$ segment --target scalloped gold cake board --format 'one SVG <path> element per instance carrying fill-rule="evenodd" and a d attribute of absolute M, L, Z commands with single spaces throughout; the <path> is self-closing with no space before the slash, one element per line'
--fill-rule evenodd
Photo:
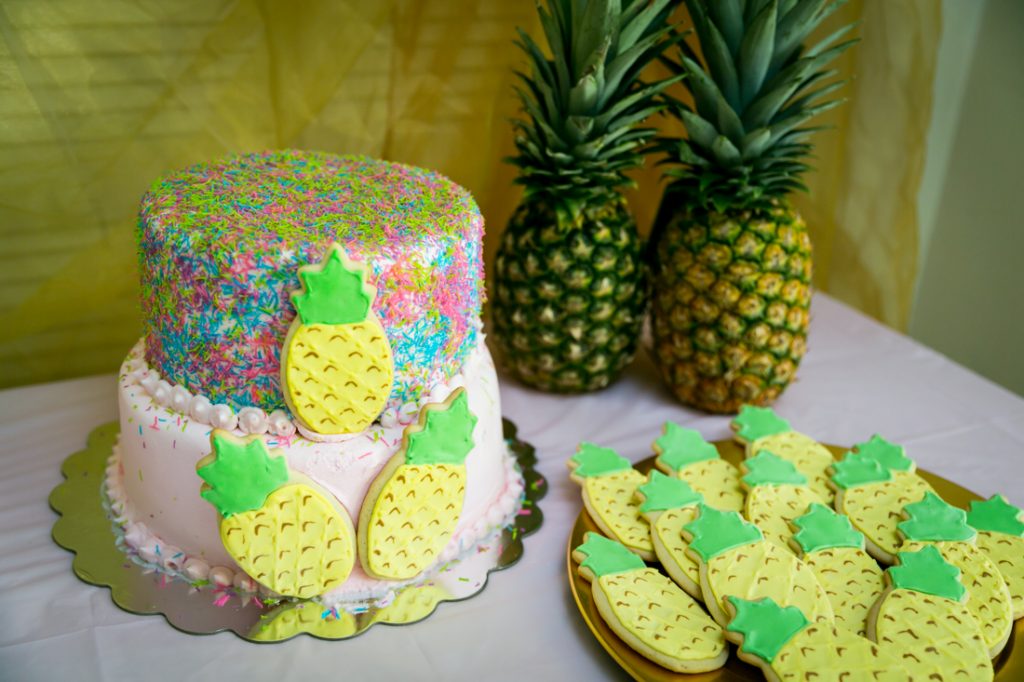
<path fill-rule="evenodd" d="M 763 673 L 757 668 L 741 661 L 735 654 L 735 645 L 730 644 L 730 656 L 726 665 L 719 670 L 696 674 L 675 673 L 659 666 L 635 652 L 613 633 L 600 616 L 593 601 L 590 583 L 578 575 L 572 556 L 572 549 L 582 543 L 586 532 L 601 532 L 585 510 L 581 510 L 570 535 L 566 556 L 569 585 L 580 614 L 592 634 L 620 667 L 636 680 L 644 682 L 733 682 L 764 679 Z M 1024 679 L 1024 618 L 1015 622 L 1010 641 L 993 663 L 997 682 L 1016 682 Z M 954 505 L 966 509 L 970 501 L 983 498 L 954 483 L 929 472 L 918 469 L 918 473 L 928 481 L 942 498 Z M 722 458 L 738 465 L 744 456 L 743 446 L 731 440 L 713 442 Z M 656 457 L 652 456 L 637 463 L 633 466 L 645 474 L 654 467 Z M 849 449 L 827 444 L 828 448 L 837 459 Z"/>
<path fill-rule="evenodd" d="M 525 502 L 512 524 L 433 576 L 430 581 L 398 591 L 393 601 L 382 607 L 373 606 L 357 614 L 324 612 L 324 606 L 310 600 L 267 603 L 208 586 L 197 588 L 188 583 L 138 564 L 117 546 L 118 530 L 105 509 L 102 490 L 106 465 L 119 431 L 117 422 L 101 425 L 90 433 L 86 448 L 69 456 L 61 466 L 65 480 L 50 493 L 49 504 L 59 515 L 51 534 L 57 544 L 74 553 L 73 570 L 82 581 L 110 589 L 113 601 L 121 609 L 139 615 L 161 614 L 173 628 L 192 634 L 211 634 L 228 630 L 251 642 L 278 642 L 303 634 L 330 640 L 354 637 L 377 623 L 397 625 L 414 623 L 430 615 L 441 602 L 466 600 L 485 588 L 490 573 L 513 566 L 523 555 L 523 538 L 539 529 L 544 517 L 537 504 L 547 491 L 547 481 L 535 470 L 536 459 L 534 448 L 516 438 L 516 428 L 508 419 L 502 421 L 506 441 L 524 476 Z"/>

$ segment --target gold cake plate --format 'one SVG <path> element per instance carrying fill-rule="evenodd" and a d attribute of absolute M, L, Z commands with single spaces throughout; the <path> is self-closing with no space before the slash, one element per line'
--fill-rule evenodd
<path fill-rule="evenodd" d="M 619 665 L 636 680 L 647 682 L 720 682 L 764 679 L 763 673 L 756 667 L 743 662 L 735 654 L 735 646 L 730 644 L 731 654 L 724 668 L 710 672 L 693 674 L 675 673 L 659 666 L 632 650 L 605 623 L 594 605 L 590 583 L 578 575 L 576 562 L 571 558 L 572 550 L 583 542 L 585 532 L 601 532 L 584 508 L 579 514 L 572 530 L 567 547 L 567 569 L 570 588 L 581 616 L 595 638 Z M 1015 622 L 1009 642 L 993 663 L 996 673 L 995 680 L 1006 682 L 1024 680 L 1024 618 Z M 967 509 L 969 501 L 981 499 L 978 495 L 954 483 L 932 473 L 919 469 L 918 473 L 927 480 L 941 497 L 953 505 Z M 744 457 L 744 447 L 732 440 L 713 442 L 723 459 L 738 465 Z M 633 466 L 645 474 L 653 468 L 655 458 L 651 456 Z M 849 449 L 827 444 L 828 449 L 838 458 Z M 1015 649 L 1017 641 L 1022 642 L 1022 650 Z"/>
<path fill-rule="evenodd" d="M 485 588 L 490 573 L 513 566 L 523 555 L 523 538 L 539 529 L 544 518 L 537 504 L 547 491 L 547 481 L 535 470 L 536 458 L 534 448 L 516 438 L 516 427 L 507 419 L 503 421 L 505 439 L 524 477 L 525 501 L 513 521 L 455 561 L 444 566 L 423 583 L 398 590 L 391 601 L 379 606 L 370 605 L 349 611 L 328 609 L 312 600 L 269 601 L 238 593 L 230 588 L 191 584 L 185 578 L 171 576 L 122 551 L 123 534 L 108 512 L 103 489 L 106 465 L 119 431 L 118 423 L 104 424 L 91 432 L 85 449 L 69 456 L 61 467 L 66 480 L 55 488 L 49 498 L 50 505 L 59 515 L 51 534 L 57 544 L 75 553 L 72 570 L 86 583 L 110 588 L 113 601 L 121 609 L 139 615 L 161 614 L 172 627 L 190 634 L 211 634 L 227 630 L 252 642 L 278 642 L 303 633 L 329 640 L 352 638 L 378 623 L 393 625 L 411 624 L 429 616 L 440 603 L 470 598 Z"/>

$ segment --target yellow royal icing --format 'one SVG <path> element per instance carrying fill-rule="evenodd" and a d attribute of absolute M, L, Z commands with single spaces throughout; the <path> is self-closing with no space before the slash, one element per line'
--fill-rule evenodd
<path fill-rule="evenodd" d="M 684 466 L 677 473 L 678 477 L 688 483 L 692 489 L 702 495 L 706 504 L 724 511 L 742 511 L 745 494 L 741 484 L 739 472 L 733 464 L 723 459 L 709 459 Z"/>
<path fill-rule="evenodd" d="M 649 525 L 639 512 L 640 503 L 634 498 L 637 487 L 647 482 L 645 476 L 631 468 L 613 473 L 585 478 L 583 484 L 586 505 L 599 527 L 609 533 L 627 547 L 647 558 L 653 558 L 653 545 L 651 541 Z"/>
<path fill-rule="evenodd" d="M 804 555 L 803 560 L 812 570 L 825 591 L 833 608 L 836 624 L 859 635 L 866 634 L 868 613 L 885 588 L 884 574 L 874 559 L 863 550 L 855 547 L 837 547 L 815 551 Z"/>
<path fill-rule="evenodd" d="M 1000 532 L 978 531 L 977 545 L 988 557 L 998 569 L 1002 575 L 1010 591 L 1014 619 L 1024 618 L 1024 538 L 1012 536 Z"/>
<path fill-rule="evenodd" d="M 762 532 L 766 540 L 772 541 L 785 550 L 792 551 L 789 541 L 793 534 L 789 526 L 789 521 L 805 513 L 811 504 L 822 503 L 821 498 L 808 487 L 797 485 L 757 485 L 748 492 L 744 507 L 744 515 L 746 519 L 757 526 Z"/>
<path fill-rule="evenodd" d="M 900 513 L 904 506 L 921 500 L 933 488 L 923 479 L 914 473 L 902 472 L 892 472 L 892 479 L 849 488 L 843 491 L 837 511 L 848 516 L 853 526 L 882 551 L 889 555 L 895 554 L 901 546 L 902 540 L 897 532 L 897 525 L 904 520 Z"/>
<path fill-rule="evenodd" d="M 787 431 L 759 438 L 750 443 L 747 449 L 747 457 L 753 457 L 765 449 L 783 459 L 790 461 L 808 480 L 808 486 L 827 504 L 832 504 L 834 493 L 828 483 L 829 478 L 827 470 L 835 460 L 827 448 L 804 434 L 794 431 Z"/>

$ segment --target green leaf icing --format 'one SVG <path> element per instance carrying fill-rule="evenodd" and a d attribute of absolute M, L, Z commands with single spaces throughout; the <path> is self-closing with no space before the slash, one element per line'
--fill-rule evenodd
<path fill-rule="evenodd" d="M 472 434 L 478 418 L 469 411 L 467 394 L 464 388 L 457 388 L 439 409 L 436 403 L 424 406 L 419 422 L 406 428 L 405 435 L 407 441 L 405 458 L 408 465 L 462 464 L 474 445 Z"/>
<path fill-rule="evenodd" d="M 674 471 L 678 471 L 693 463 L 721 458 L 715 446 L 707 442 L 698 431 L 682 427 L 672 422 L 665 422 L 663 429 L 663 435 L 654 442 L 654 450 L 658 453 L 660 461 Z"/>
<path fill-rule="evenodd" d="M 863 535 L 853 528 L 848 517 L 837 513 L 831 509 L 819 503 L 812 503 L 806 512 L 792 521 L 793 525 L 799 530 L 792 536 L 805 553 L 840 547 L 851 547 L 863 549 L 865 545 Z"/>
<path fill-rule="evenodd" d="M 884 482 L 892 479 L 892 472 L 873 459 L 865 458 L 848 452 L 843 459 L 833 464 L 834 473 L 830 479 L 835 485 L 844 490 L 877 482 Z"/>
<path fill-rule="evenodd" d="M 579 446 L 576 454 L 571 457 L 570 461 L 575 465 L 574 474 L 583 477 L 599 476 L 629 469 L 632 465 L 629 460 L 623 457 L 610 448 L 600 447 L 588 442 L 582 442 Z"/>
<path fill-rule="evenodd" d="M 750 405 L 743 405 L 733 423 L 737 436 L 743 440 L 751 442 L 759 438 L 793 430 L 788 422 L 780 417 L 770 408 L 755 407 Z"/>
<path fill-rule="evenodd" d="M 964 510 L 951 506 L 932 492 L 927 492 L 922 500 L 906 505 L 903 510 L 908 519 L 898 524 L 898 528 L 908 540 L 925 541 L 970 541 L 976 536 L 976 531 L 967 524 L 967 514 Z"/>
<path fill-rule="evenodd" d="M 258 436 L 242 439 L 237 438 L 224 431 L 214 430 L 211 435 L 213 458 L 208 464 L 197 466 L 197 474 L 208 484 L 200 490 L 200 495 L 214 506 L 223 517 L 260 508 L 270 493 L 288 481 L 289 474 L 285 458 L 281 456 L 271 457 L 264 441 Z"/>
<path fill-rule="evenodd" d="M 915 469 L 914 461 L 905 456 L 904 447 L 888 441 L 875 433 L 870 440 L 853 446 L 858 455 L 872 459 L 878 462 L 883 466 L 893 471 L 911 472 Z"/>
<path fill-rule="evenodd" d="M 782 648 L 797 634 L 809 625 L 809 621 L 800 609 L 795 606 L 780 607 L 775 601 L 768 597 L 752 601 L 733 596 L 726 597 L 737 611 L 725 629 L 743 635 L 741 650 L 770 664 Z"/>
<path fill-rule="evenodd" d="M 640 507 L 640 512 L 659 511 L 680 508 L 697 504 L 703 501 L 702 495 L 694 491 L 688 483 L 678 478 L 667 476 L 659 471 L 652 470 L 648 482 L 638 487 L 638 492 L 643 496 L 644 500 Z"/>
<path fill-rule="evenodd" d="M 894 588 L 911 590 L 950 599 L 958 602 L 962 600 L 965 590 L 960 581 L 960 569 L 946 562 L 937 548 L 933 546 L 927 546 L 916 552 L 901 552 L 897 554 L 898 564 L 886 570 Z"/>
<path fill-rule="evenodd" d="M 580 565 L 588 569 L 598 578 L 605 575 L 643 569 L 647 566 L 643 560 L 620 543 L 609 539 L 597 533 L 590 532 L 585 535 L 585 542 L 577 547 L 576 551 L 582 553 L 587 557 Z"/>
<path fill-rule="evenodd" d="M 732 549 L 763 540 L 763 535 L 757 527 L 747 522 L 736 511 L 721 511 L 700 503 L 698 517 L 683 528 L 693 536 L 688 546 L 706 563 L 711 559 Z"/>
<path fill-rule="evenodd" d="M 1011 504 L 1001 495 L 994 495 L 986 501 L 972 501 L 967 516 L 968 523 L 977 530 L 1002 533 L 1013 536 L 1024 537 L 1024 523 L 1021 519 L 1022 510 Z"/>
<path fill-rule="evenodd" d="M 807 485 L 807 478 L 797 470 L 792 463 L 766 450 L 762 450 L 755 456 L 744 460 L 743 465 L 748 471 L 741 479 L 750 487 L 762 485 Z"/>
<path fill-rule="evenodd" d="M 365 283 L 365 273 L 362 267 L 349 260 L 340 246 L 332 243 L 322 264 L 305 266 L 299 269 L 299 276 L 304 286 L 302 290 L 293 292 L 292 299 L 302 324 L 331 324 L 336 325 L 356 323 L 365 321 L 374 296 L 374 289 Z"/>

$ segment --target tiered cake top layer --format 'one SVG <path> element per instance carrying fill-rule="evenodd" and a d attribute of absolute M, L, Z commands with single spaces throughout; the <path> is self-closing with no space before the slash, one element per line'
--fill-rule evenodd
<path fill-rule="evenodd" d="M 143 199 L 138 227 L 146 360 L 170 381 L 232 407 L 256 406 L 269 411 L 284 406 L 279 380 L 281 347 L 295 314 L 289 294 L 299 288 L 298 267 L 320 262 L 332 241 L 340 244 L 352 259 L 367 265 L 367 280 L 378 288 L 373 307 L 386 331 L 394 356 L 395 380 L 388 406 L 405 404 L 457 372 L 477 341 L 483 277 L 481 249 L 483 219 L 469 192 L 439 174 L 423 169 L 366 158 L 294 151 L 231 156 L 162 177 Z"/>

